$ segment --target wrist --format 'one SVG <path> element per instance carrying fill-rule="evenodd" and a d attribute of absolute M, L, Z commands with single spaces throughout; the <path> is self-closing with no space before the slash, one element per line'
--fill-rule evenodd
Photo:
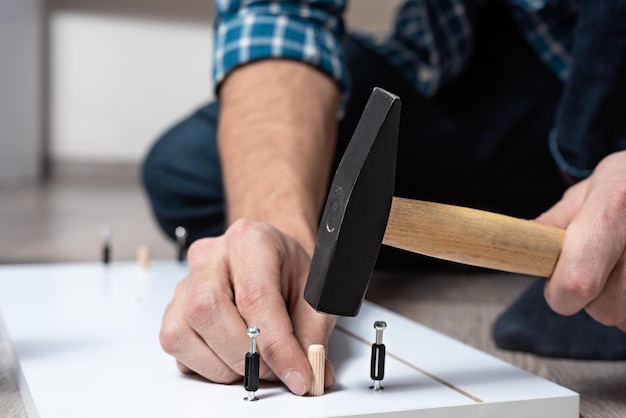
<path fill-rule="evenodd" d="M 277 228 L 300 243 L 307 252 L 313 252 L 320 213 L 327 193 L 328 178 L 334 153 L 337 123 L 336 116 L 339 103 L 339 91 L 332 80 L 308 66 L 293 62 L 269 60 L 247 65 L 232 73 L 222 86 L 220 97 L 220 117 L 218 129 L 218 143 L 223 171 L 229 224 L 238 219 L 247 219 L 265 222 Z"/>

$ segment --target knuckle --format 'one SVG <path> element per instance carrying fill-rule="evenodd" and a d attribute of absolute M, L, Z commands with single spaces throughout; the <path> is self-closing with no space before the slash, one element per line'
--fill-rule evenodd
<path fill-rule="evenodd" d="M 196 292 L 189 295 L 188 302 L 185 308 L 185 317 L 192 328 L 197 329 L 201 327 L 205 324 L 213 321 L 216 315 L 216 310 L 217 302 L 211 293 L 200 292 Z"/>
<path fill-rule="evenodd" d="M 610 188 L 607 193 L 607 196 L 609 204 L 609 217 L 615 216 L 622 217 L 626 216 L 626 179 L 621 179 L 623 180 L 616 181 Z M 613 221 L 610 218 L 609 221 Z"/>
<path fill-rule="evenodd" d="M 591 301 L 601 292 L 601 285 L 600 280 L 590 273 L 581 269 L 577 269 L 572 271 L 563 284 L 563 289 L 565 294 L 578 300 Z"/>
<path fill-rule="evenodd" d="M 227 232 L 227 235 L 230 240 L 236 242 L 240 240 L 253 234 L 258 234 L 258 232 L 253 232 L 258 229 L 256 222 L 246 219 L 238 219 L 230 226 Z"/>
<path fill-rule="evenodd" d="M 179 281 L 175 288 L 174 295 L 174 299 L 176 299 L 181 296 L 179 295 L 183 295 L 185 294 L 188 283 L 188 279 L 186 278 L 180 281 Z M 168 306 L 166 312 L 172 309 L 173 303 Z"/>
<path fill-rule="evenodd" d="M 577 200 L 576 198 L 578 197 L 579 193 L 578 188 L 574 186 L 575 187 L 571 187 L 567 188 L 563 194 L 562 199 L 567 200 Z"/>
<path fill-rule="evenodd" d="M 252 313 L 262 308 L 266 302 L 265 293 L 263 289 L 258 282 L 251 281 L 242 285 L 241 291 L 237 294 L 236 301 L 237 307 L 244 316 Z"/>
<path fill-rule="evenodd" d="M 183 330 L 178 321 L 172 320 L 168 320 L 163 322 L 162 326 L 159 333 L 159 341 L 162 348 L 165 352 L 171 355 L 175 356 L 179 352 L 179 348 L 183 339 Z"/>
<path fill-rule="evenodd" d="M 187 257 L 190 263 L 193 264 L 204 257 L 207 254 L 211 254 L 211 248 L 215 240 L 214 238 L 203 238 L 195 241 L 190 245 L 187 251 Z"/>
<path fill-rule="evenodd" d="M 228 230 L 230 234 L 236 234 L 244 232 L 254 227 L 257 222 L 251 220 L 249 219 L 241 218 L 236 220 L 231 224 L 231 225 Z"/>
<path fill-rule="evenodd" d="M 230 227 L 227 233 L 230 242 L 235 243 L 246 243 L 250 245 L 260 245 L 267 242 L 268 239 L 274 237 L 275 230 L 265 223 L 246 219 L 237 219 Z"/>

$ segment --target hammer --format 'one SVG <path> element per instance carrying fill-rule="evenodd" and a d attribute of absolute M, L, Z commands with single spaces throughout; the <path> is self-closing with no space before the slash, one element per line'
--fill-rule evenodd
<path fill-rule="evenodd" d="M 318 311 L 341 316 L 356 316 L 364 299 L 381 244 L 446 260 L 498 270 L 544 277 L 551 275 L 561 250 L 564 237 L 564 230 L 508 216 L 464 207 L 393 197 L 401 102 L 398 97 L 376 87 L 372 93 L 334 176 L 319 226 L 316 244 L 304 295 L 309 304 Z"/>

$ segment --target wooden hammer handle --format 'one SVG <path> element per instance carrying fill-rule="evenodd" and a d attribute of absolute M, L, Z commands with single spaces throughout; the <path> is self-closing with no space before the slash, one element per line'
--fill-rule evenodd
<path fill-rule="evenodd" d="M 549 277 L 553 271 L 561 250 L 564 237 L 564 230 L 535 223 L 531 221 L 474 209 L 436 203 L 394 197 L 384 237 L 383 244 L 421 254 L 456 262 L 505 271 L 544 277 Z"/>

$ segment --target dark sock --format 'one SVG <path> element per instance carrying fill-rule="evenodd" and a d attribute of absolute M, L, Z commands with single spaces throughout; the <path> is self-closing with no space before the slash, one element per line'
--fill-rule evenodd
<path fill-rule="evenodd" d="M 498 318 L 493 328 L 493 336 L 497 346 L 504 349 L 523 351 L 542 356 L 578 359 L 619 360 L 626 360 L 626 333 L 614 327 L 605 326 L 595 321 L 584 310 L 572 316 L 562 316 L 552 311 L 546 303 L 543 293 L 544 280 L 538 280 Z"/>

